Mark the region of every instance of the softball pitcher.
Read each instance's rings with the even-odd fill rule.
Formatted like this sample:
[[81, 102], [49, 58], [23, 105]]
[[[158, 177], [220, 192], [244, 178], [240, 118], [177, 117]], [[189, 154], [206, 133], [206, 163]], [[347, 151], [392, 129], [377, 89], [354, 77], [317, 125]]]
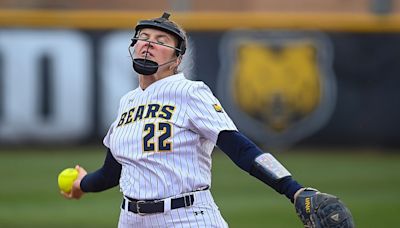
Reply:
[[103, 142], [108, 151], [103, 166], [96, 171], [89, 174], [81, 167], [77, 166], [79, 175], [70, 193], [63, 193], [65, 197], [78, 199], [86, 192], [99, 192], [119, 185], [122, 193], [122, 202], [118, 227], [124, 228], [131, 227], [228, 227], [210, 193], [211, 181], [211, 153], [216, 145], [223, 151], [241, 168], [285, 196], [293, 203], [299, 216], [306, 227], [353, 227], [353, 221], [350, 213], [343, 203], [334, 196], [309, 188], [305, 188], [293, 179], [289, 171], [284, 167], [269, 153], [263, 152], [252, 142], [237, 130], [237, 128], [207, 85], [202, 82], [188, 80], [178, 69], [187, 48], [187, 38], [183, 29], [169, 19], [169, 14], [165, 13], [159, 18], [138, 21], [129, 49], [134, 69], [139, 75], [139, 87], [121, 97], [117, 118], [111, 125]]

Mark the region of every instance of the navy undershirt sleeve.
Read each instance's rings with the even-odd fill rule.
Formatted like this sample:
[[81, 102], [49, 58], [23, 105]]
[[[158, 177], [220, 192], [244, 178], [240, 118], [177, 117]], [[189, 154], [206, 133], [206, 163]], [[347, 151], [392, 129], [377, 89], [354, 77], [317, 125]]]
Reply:
[[82, 180], [80, 184], [81, 190], [84, 192], [98, 192], [103, 191], [109, 189], [118, 185], [122, 167], [113, 156], [109, 148], [106, 156], [103, 166], [95, 172], [87, 174]]
[[233, 162], [242, 169], [246, 171], [246, 172], [250, 172], [253, 163], [255, 158], [263, 153], [253, 142], [241, 133], [237, 131], [221, 131], [218, 136], [217, 145], [224, 153], [228, 155]]
[[[251, 174], [255, 158], [264, 153], [260, 148], [255, 145], [252, 141], [238, 131], [221, 131], [218, 136], [217, 145], [234, 163], [242, 169]], [[294, 195], [302, 186], [295, 181], [291, 176], [285, 177], [280, 180], [277, 183], [271, 184], [271, 181], [265, 181], [266, 176], [257, 176], [262, 175], [261, 173], [254, 177], [256, 177], [266, 183], [278, 192], [285, 195], [287, 197], [293, 202], [294, 200]]]

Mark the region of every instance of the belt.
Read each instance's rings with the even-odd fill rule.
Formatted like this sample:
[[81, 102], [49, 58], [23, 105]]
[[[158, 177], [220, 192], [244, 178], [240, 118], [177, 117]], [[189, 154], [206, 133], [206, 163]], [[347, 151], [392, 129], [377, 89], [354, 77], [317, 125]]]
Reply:
[[147, 214], [158, 213], [162, 213], [170, 209], [175, 209], [179, 208], [186, 207], [193, 205], [194, 199], [194, 193], [190, 194], [188, 194], [184, 196], [177, 198], [170, 199], [170, 207], [165, 208], [166, 203], [167, 199], [161, 200], [136, 200], [126, 197], [123, 199], [121, 207], [131, 212], [142, 215]]

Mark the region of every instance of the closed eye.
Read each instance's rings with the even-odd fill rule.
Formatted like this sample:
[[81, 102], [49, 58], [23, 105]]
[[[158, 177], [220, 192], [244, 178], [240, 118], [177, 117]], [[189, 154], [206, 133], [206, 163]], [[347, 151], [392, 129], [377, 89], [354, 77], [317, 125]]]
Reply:
[[146, 33], [143, 33], [139, 34], [138, 38], [141, 40], [148, 40], [149, 38], [149, 37]]

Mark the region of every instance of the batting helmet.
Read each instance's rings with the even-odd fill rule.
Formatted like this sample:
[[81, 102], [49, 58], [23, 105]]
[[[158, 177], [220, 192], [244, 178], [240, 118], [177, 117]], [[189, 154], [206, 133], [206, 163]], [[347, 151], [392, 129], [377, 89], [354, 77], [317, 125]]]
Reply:
[[139, 31], [144, 28], [152, 28], [164, 31], [172, 35], [177, 38], [178, 42], [177, 47], [175, 48], [177, 56], [182, 55], [185, 53], [186, 49], [186, 36], [183, 30], [179, 28], [180, 27], [173, 22], [169, 20], [170, 14], [166, 12], [164, 12], [162, 16], [158, 18], [147, 20], [142, 20], [138, 22], [135, 28], [135, 34], [132, 40], [131, 46], [134, 46], [138, 40]]

